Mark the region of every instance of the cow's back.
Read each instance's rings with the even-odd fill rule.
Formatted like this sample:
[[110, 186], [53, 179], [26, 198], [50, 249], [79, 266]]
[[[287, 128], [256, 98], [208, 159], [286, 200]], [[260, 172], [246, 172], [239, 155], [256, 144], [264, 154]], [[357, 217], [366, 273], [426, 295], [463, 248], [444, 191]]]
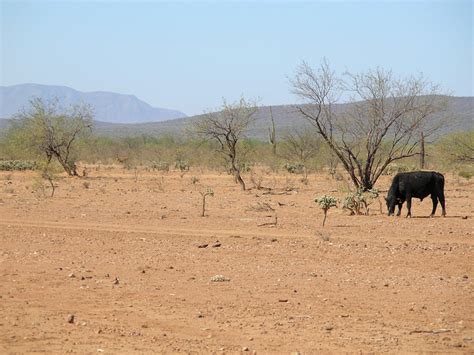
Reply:
[[436, 172], [428, 171], [417, 171], [415, 172], [400, 173], [395, 176], [394, 180], [398, 185], [398, 193], [403, 196], [411, 195], [412, 197], [416, 197], [423, 198], [433, 193], [437, 190], [437, 186], [444, 186], [444, 178], [442, 174]]

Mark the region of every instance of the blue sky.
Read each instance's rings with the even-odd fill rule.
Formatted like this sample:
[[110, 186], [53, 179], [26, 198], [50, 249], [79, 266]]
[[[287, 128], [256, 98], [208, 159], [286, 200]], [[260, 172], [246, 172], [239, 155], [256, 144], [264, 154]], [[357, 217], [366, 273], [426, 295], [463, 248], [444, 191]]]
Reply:
[[359, 71], [381, 66], [401, 75], [423, 73], [451, 94], [462, 96], [473, 96], [473, 10], [471, 1], [340, 1], [310, 2], [280, 1], [211, 2], [52, 1], [1, 1], [1, 62], [0, 85], [11, 85], [28, 82], [69, 86], [82, 91], [111, 91], [134, 95], [155, 106], [182, 110], [188, 114], [196, 114], [219, 106], [223, 96], [232, 101], [242, 94], [248, 97], [261, 97], [261, 104], [286, 104], [295, 102], [294, 96], [290, 93], [288, 79], [302, 60], [317, 66], [325, 56], [336, 71]]

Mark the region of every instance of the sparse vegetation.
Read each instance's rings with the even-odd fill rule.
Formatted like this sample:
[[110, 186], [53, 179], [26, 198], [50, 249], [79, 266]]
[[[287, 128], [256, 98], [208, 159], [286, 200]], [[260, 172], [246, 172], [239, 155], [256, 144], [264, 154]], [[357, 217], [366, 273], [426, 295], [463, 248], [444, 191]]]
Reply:
[[[350, 193], [344, 197], [343, 204], [343, 209], [350, 211], [350, 215], [369, 215], [369, 206], [374, 200], [378, 200], [379, 194], [379, 190], [373, 189], [366, 191], [359, 189], [355, 191]], [[381, 208], [381, 204], [379, 207]]]
[[214, 195], [214, 191], [210, 188], [208, 187], [206, 191], [201, 191], [199, 192], [202, 198], [202, 204], [201, 217], [203, 217], [205, 216], [206, 206], [206, 197], [210, 196], [213, 197]]
[[237, 103], [230, 104], [225, 101], [219, 111], [207, 114], [202, 118], [196, 121], [194, 125], [194, 130], [201, 138], [215, 140], [219, 145], [218, 151], [226, 158], [236, 182], [240, 184], [242, 191], [246, 189], [245, 183], [241, 176], [242, 167], [239, 160], [242, 152], [241, 142], [248, 127], [256, 119], [255, 114], [258, 110], [255, 102], [246, 100], [242, 98]]
[[332, 196], [328, 195], [323, 195], [323, 196], [316, 198], [315, 201], [320, 207], [323, 210], [324, 214], [322, 225], [324, 228], [326, 220], [328, 211], [333, 207], [337, 207], [338, 201], [338, 199]]
[[32, 170], [36, 170], [37, 166], [36, 162], [32, 161], [14, 160], [0, 160], [0, 171], [17, 171]]
[[[381, 69], [356, 74], [346, 73], [343, 78], [337, 76], [325, 60], [316, 71], [304, 62], [297, 68], [292, 84], [293, 91], [301, 100], [303, 104], [298, 106], [301, 116], [314, 126], [316, 132], [339, 159], [355, 187], [369, 190], [373, 188], [378, 179], [392, 162], [418, 155], [420, 131], [426, 139], [441, 126], [435, 114], [444, 111], [445, 101], [440, 98], [438, 88], [421, 76], [417, 77], [397, 78], [389, 71]], [[334, 108], [337, 99], [346, 94], [352, 94], [353, 110], [338, 113]]]
[[17, 119], [14, 123], [14, 128], [9, 132], [18, 144], [23, 145], [35, 152], [44, 159], [49, 164], [53, 158], [59, 163], [67, 174], [71, 176], [78, 176], [77, 169], [77, 141], [81, 138], [91, 133], [92, 123], [92, 112], [90, 107], [86, 105], [74, 105], [67, 109], [60, 109], [58, 101], [45, 102], [39, 98], [35, 98], [30, 101], [30, 107], [25, 111], [17, 115]]

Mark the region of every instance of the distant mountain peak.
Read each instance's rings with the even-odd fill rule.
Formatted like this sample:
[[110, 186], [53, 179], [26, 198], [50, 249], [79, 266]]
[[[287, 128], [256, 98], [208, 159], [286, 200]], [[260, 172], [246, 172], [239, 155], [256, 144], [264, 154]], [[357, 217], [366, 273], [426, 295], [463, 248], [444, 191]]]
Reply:
[[82, 92], [66, 86], [54, 85], [47, 85], [31, 83], [27, 83], [8, 86], [0, 86], [0, 117], [5, 118], [9, 118], [28, 106], [29, 100], [34, 97], [38, 97], [47, 100], [57, 97], [63, 106], [68, 106], [75, 103], [82, 102], [90, 104], [94, 110], [94, 119], [100, 121], [112, 123], [134, 123], [157, 122], [186, 117], [184, 113], [179, 111], [165, 108], [156, 108], [139, 99], [135, 95], [129, 94], [121, 94], [112, 92], [104, 91]]

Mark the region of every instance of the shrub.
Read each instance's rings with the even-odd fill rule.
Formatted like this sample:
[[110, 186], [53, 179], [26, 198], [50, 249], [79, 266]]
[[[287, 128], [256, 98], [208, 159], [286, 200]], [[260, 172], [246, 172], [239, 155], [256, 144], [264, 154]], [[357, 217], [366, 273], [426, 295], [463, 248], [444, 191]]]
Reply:
[[36, 170], [37, 166], [36, 162], [32, 161], [16, 160], [0, 160], [0, 171], [12, 171], [19, 170], [17, 171], [30, 170]]
[[324, 195], [320, 197], [315, 199], [315, 202], [319, 204], [324, 213], [324, 217], [322, 225], [324, 227], [327, 216], [327, 213], [331, 207], [337, 207], [338, 200], [334, 197], [329, 195]]
[[252, 164], [248, 162], [242, 162], [238, 163], [239, 172], [245, 173], [250, 172], [251, 168], [252, 168]]
[[284, 164], [283, 168], [289, 172], [289, 173], [294, 174], [300, 174], [304, 172], [305, 165], [302, 163], [291, 163], [289, 162]]
[[345, 196], [343, 203], [342, 209], [349, 210], [351, 215], [361, 215], [363, 214], [368, 215], [369, 210], [369, 206], [373, 201], [373, 200], [378, 198], [379, 194], [379, 190], [373, 189], [366, 191], [364, 191], [361, 189], [356, 190], [358, 191], [352, 192]]
[[175, 162], [175, 168], [180, 170], [182, 172], [189, 171], [189, 163], [187, 161], [179, 160]]
[[162, 171], [168, 172], [169, 170], [169, 163], [167, 162], [161, 161], [159, 162], [152, 162], [150, 166], [153, 170]]

